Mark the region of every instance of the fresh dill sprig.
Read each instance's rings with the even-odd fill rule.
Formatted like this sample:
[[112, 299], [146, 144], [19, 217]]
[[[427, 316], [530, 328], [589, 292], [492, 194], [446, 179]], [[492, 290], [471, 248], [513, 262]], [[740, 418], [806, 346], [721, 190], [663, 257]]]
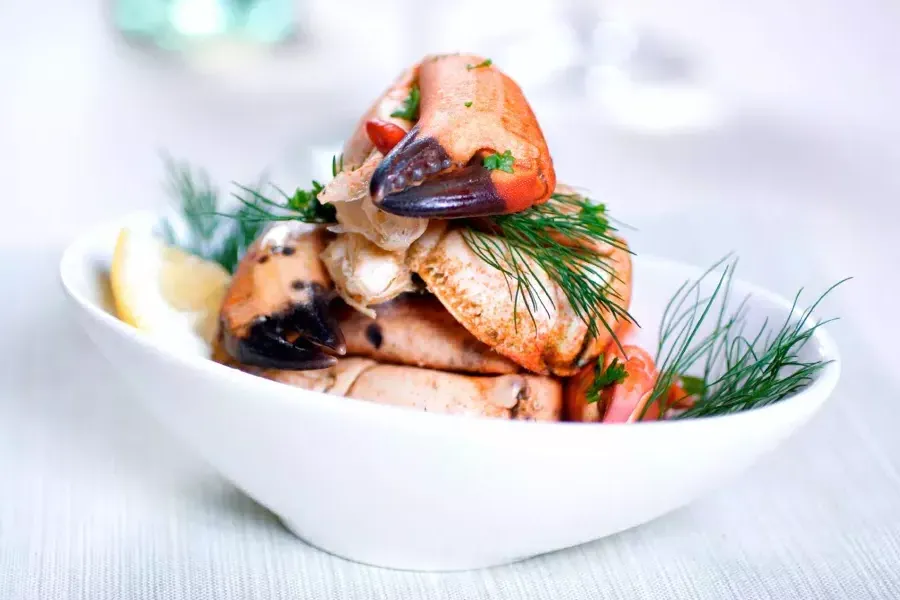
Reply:
[[605, 358], [602, 352], [597, 360], [597, 366], [594, 378], [586, 393], [586, 399], [588, 404], [598, 402], [601, 393], [606, 387], [623, 382], [627, 376], [627, 372], [623, 363], [619, 362], [618, 357], [614, 357], [608, 366], [604, 366]]
[[403, 106], [392, 112], [390, 116], [405, 119], [410, 121], [414, 121], [418, 119], [420, 100], [420, 90], [417, 84], [412, 84], [409, 94], [403, 103]]
[[[801, 358], [802, 350], [818, 328], [831, 321], [813, 321], [812, 313], [826, 296], [847, 278], [831, 286], [807, 309], [795, 316], [802, 289], [796, 294], [789, 316], [776, 330], [766, 320], [755, 333], [745, 334], [749, 295], [731, 310], [732, 282], [737, 263], [724, 257], [695, 281], [683, 284], [670, 299], [662, 318], [656, 359], [659, 370], [658, 378], [641, 417], [653, 403], [659, 403], [661, 416], [668, 410], [668, 393], [671, 386], [680, 380], [687, 395], [692, 396], [693, 405], [674, 418], [705, 417], [743, 411], [775, 403], [804, 389], [829, 362], [822, 360]], [[706, 295], [701, 291], [702, 283], [724, 263], [724, 267], [712, 292]], [[694, 368], [702, 369], [702, 375], [686, 375]]]
[[242, 205], [232, 213], [231, 223], [220, 221], [220, 226], [224, 232], [218, 251], [208, 257], [225, 267], [229, 272], [233, 273], [250, 246], [259, 236], [266, 225], [265, 221], [254, 220], [252, 217], [254, 210], [250, 205]]
[[320, 183], [313, 180], [311, 190], [298, 189], [290, 196], [275, 188], [283, 197], [283, 202], [275, 202], [262, 193], [262, 184], [252, 187], [234, 184], [240, 192], [231, 194], [240, 204], [230, 211], [225, 207], [220, 192], [211, 182], [205, 171], [192, 169], [188, 163], [163, 157], [168, 179], [168, 190], [180, 215], [186, 233], [177, 235], [178, 227], [167, 218], [160, 224], [163, 236], [167, 242], [202, 258], [216, 262], [232, 273], [252, 243], [270, 222], [296, 220], [312, 223], [335, 223], [335, 210], [333, 206], [322, 204], [317, 197], [322, 188]]
[[[262, 194], [258, 191], [238, 184], [234, 184], [246, 194], [234, 194], [235, 198], [250, 212], [242, 217], [265, 222], [286, 221], [301, 221], [307, 223], [329, 224], [336, 222], [336, 208], [330, 204], [322, 204], [318, 199], [318, 195], [325, 187], [314, 179], [309, 190], [297, 188], [293, 195], [288, 195], [279, 188], [275, 188], [283, 198], [282, 202], [275, 201]], [[227, 217], [232, 215], [222, 214]]]
[[[251, 206], [242, 206], [228, 215], [232, 217], [226, 221], [221, 218], [223, 210], [220, 191], [211, 182], [205, 171], [192, 169], [188, 163], [163, 156], [167, 177], [167, 190], [179, 214], [183, 228], [179, 228], [169, 219], [164, 219], [161, 223], [162, 234], [167, 243], [177, 246], [192, 254], [219, 264], [230, 272], [234, 270], [249, 246], [261, 231], [265, 224], [250, 218], [255, 211]], [[179, 235], [178, 229], [185, 230]]]
[[[175, 202], [179, 211], [185, 218], [189, 241], [184, 249], [196, 254], [204, 252], [204, 244], [213, 238], [218, 226], [217, 218], [212, 214], [216, 211], [219, 201], [219, 191], [211, 183], [207, 173], [203, 171], [193, 172], [187, 163], [177, 161], [165, 154], [163, 158], [167, 177], [166, 191]], [[173, 244], [177, 242], [175, 229], [167, 219], [161, 224], [166, 241]]]
[[542, 270], [564, 293], [577, 317], [586, 324], [590, 335], [596, 337], [602, 327], [616, 338], [609, 317], [634, 321], [622, 304], [623, 299], [613, 290], [612, 283], [618, 278], [607, 257], [594, 250], [597, 244], [607, 244], [624, 249], [624, 245], [612, 234], [615, 230], [607, 217], [605, 207], [576, 194], [554, 194], [550, 201], [518, 213], [494, 216], [487, 219], [493, 231], [487, 233], [473, 226], [462, 230], [463, 238], [474, 253], [486, 263], [503, 274], [514, 300], [513, 319], [518, 327], [518, 303], [523, 301], [531, 319], [535, 321], [535, 311], [541, 308], [549, 315], [555, 301], [554, 296], [541, 281], [536, 269]]

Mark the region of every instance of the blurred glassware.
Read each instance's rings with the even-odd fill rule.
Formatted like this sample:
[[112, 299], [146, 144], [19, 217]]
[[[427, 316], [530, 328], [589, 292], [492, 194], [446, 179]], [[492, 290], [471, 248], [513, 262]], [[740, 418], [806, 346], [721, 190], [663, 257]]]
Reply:
[[520, 10], [510, 10], [507, 3], [486, 3], [481, 0], [455, 0], [451, 3], [421, 3], [416, 0], [397, 0], [389, 6], [394, 10], [404, 54], [410, 61], [426, 53], [466, 51], [489, 56], [529, 92], [529, 99], [547, 115], [557, 110], [578, 110], [585, 116], [612, 126], [645, 133], [675, 133], [703, 131], [718, 126], [723, 115], [720, 98], [711, 90], [702, 72], [703, 62], [690, 54], [687, 47], [672, 37], [654, 32], [629, 19], [630, 4], [619, 0], [532, 0]]
[[629, 28], [621, 29], [618, 23], [606, 23], [598, 27], [599, 48], [607, 48], [607, 52], [599, 51], [598, 55], [604, 57], [588, 67], [585, 82], [587, 96], [598, 103], [609, 117], [621, 125], [649, 132], [667, 133], [704, 130], [719, 125], [723, 117], [720, 101], [705, 85], [695, 63], [680, 54], [676, 46], [664, 38], [645, 32], [639, 33]]
[[116, 27], [128, 38], [149, 42], [163, 49], [180, 50], [198, 45], [236, 42], [263, 45], [277, 44], [286, 41], [295, 34], [296, 22], [296, 0], [114, 0], [113, 16]]
[[597, 107], [602, 118], [631, 130], [662, 133], [704, 130], [719, 125], [723, 117], [723, 108], [719, 100], [703, 80], [700, 64], [680, 45], [671, 39], [639, 27], [631, 23], [604, 15], [602, 3], [595, 0], [569, 0], [558, 5], [577, 42], [576, 61], [569, 67], [573, 75], [569, 80], [589, 104]]
[[414, 35], [404, 35], [404, 50], [413, 60], [425, 54], [448, 52], [471, 52], [489, 57], [521, 85], [532, 89], [553, 84], [554, 77], [560, 70], [574, 61], [576, 49], [568, 22], [561, 18], [553, 0], [532, 0], [520, 9], [511, 10], [507, 3], [487, 3], [482, 0], [456, 0], [451, 3], [439, 3], [427, 4], [427, 10], [412, 10], [413, 0], [404, 0], [409, 6], [408, 26], [403, 31], [415, 31]]

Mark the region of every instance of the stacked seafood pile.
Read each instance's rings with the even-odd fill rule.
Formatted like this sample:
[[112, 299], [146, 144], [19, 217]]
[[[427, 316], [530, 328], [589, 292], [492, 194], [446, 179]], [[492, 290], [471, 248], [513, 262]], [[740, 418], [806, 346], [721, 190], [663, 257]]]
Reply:
[[[625, 240], [568, 235], [562, 228], [550, 232], [562, 249], [576, 247], [603, 260], [604, 273], [584, 272], [586, 278], [606, 276], [600, 283], [617, 307], [584, 298], [566, 287], [554, 269], [503, 243], [506, 233], [497, 218], [522, 213], [539, 206], [555, 207], [553, 215], [571, 214], [575, 191], [557, 183], [551, 156], [539, 125], [519, 86], [483, 57], [467, 55], [430, 56], [404, 73], [367, 111], [346, 143], [334, 179], [318, 192], [317, 201], [334, 212], [334, 222], [315, 224], [292, 221], [275, 222], [254, 242], [235, 272], [220, 314], [220, 332], [214, 358], [218, 361], [292, 386], [428, 411], [535, 420], [631, 421], [647, 401], [655, 374], [653, 360], [641, 349], [619, 343], [629, 324], [627, 311], [631, 296], [631, 263]], [[520, 277], [527, 277], [526, 290], [541, 290], [539, 299], [522, 291]], [[598, 371], [613, 372], [604, 386], [597, 387]], [[559, 268], [569, 268], [563, 251]], [[472, 244], [472, 231], [477, 232], [479, 244]], [[485, 249], [499, 248], [500, 258]]]

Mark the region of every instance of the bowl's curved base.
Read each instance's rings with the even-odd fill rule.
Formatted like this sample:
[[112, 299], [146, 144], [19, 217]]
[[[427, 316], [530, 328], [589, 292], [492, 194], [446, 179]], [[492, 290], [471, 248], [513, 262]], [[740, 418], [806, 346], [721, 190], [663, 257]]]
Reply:
[[351, 552], [340, 551], [312, 542], [302, 534], [299, 528], [292, 524], [289, 520], [279, 516], [279, 520], [288, 531], [304, 543], [315, 549], [344, 560], [367, 566], [399, 571], [414, 572], [446, 573], [470, 571], [503, 566], [527, 560], [536, 556], [529, 556], [513, 557], [491, 561], [459, 562], [460, 561], [424, 560], [420, 557], [405, 560], [396, 556], [389, 558], [356, 556]]

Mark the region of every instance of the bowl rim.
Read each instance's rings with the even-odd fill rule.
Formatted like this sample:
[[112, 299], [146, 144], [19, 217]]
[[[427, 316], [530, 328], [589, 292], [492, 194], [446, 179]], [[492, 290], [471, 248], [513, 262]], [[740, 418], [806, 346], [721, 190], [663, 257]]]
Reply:
[[[375, 411], [373, 415], [386, 416], [398, 422], [403, 419], [427, 419], [435, 423], [464, 423], [468, 426], [498, 428], [505, 427], [563, 432], [613, 430], [645, 431], [652, 428], [696, 427], [701, 425], [752, 419], [767, 419], [811, 400], [811, 396], [821, 397], [818, 408], [832, 395], [840, 377], [842, 360], [836, 341], [826, 330], [826, 325], [812, 314], [809, 319], [810, 325], [817, 325], [812, 337], [825, 360], [829, 361], [808, 386], [800, 392], [769, 405], [732, 413], [679, 420], [640, 421], [632, 423], [591, 423], [564, 421], [553, 422], [487, 418], [473, 418], [469, 416], [408, 410], [400, 410], [396, 407], [317, 391], [303, 390], [305, 399], [320, 404], [322, 409], [339, 412]], [[87, 249], [96, 244], [98, 239], [134, 220], [160, 217], [159, 213], [147, 210], [129, 213], [100, 223], [75, 236], [66, 246], [59, 259], [58, 276], [65, 293], [82, 310], [99, 322], [139, 345], [152, 351], [164, 360], [184, 368], [197, 369], [212, 377], [231, 378], [240, 385], [254, 384], [272, 393], [258, 394], [257, 398], [265, 397], [267, 401], [294, 402], [285, 398], [285, 384], [259, 377], [202, 357], [172, 352], [156, 340], [118, 318], [81, 293], [72, 279], [73, 273], [84, 265]], [[807, 308], [759, 285], [741, 278], [733, 280], [753, 297], [761, 298], [789, 313], [792, 307], [801, 314]], [[676, 270], [688, 270], [701, 275], [706, 269], [692, 264], [643, 252], [638, 259]]]

